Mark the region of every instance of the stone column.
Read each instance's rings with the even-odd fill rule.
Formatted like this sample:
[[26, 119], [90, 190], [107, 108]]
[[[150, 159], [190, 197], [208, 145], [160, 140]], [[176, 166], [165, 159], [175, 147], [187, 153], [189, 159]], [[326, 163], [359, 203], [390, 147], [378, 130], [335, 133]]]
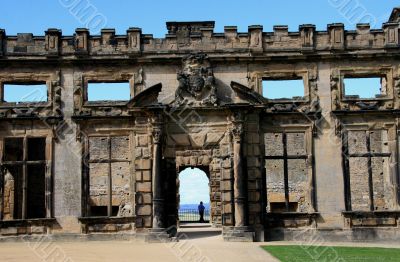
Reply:
[[153, 206], [153, 218], [152, 225], [153, 229], [159, 229], [164, 227], [163, 218], [163, 209], [164, 201], [162, 189], [161, 172], [161, 160], [162, 156], [161, 152], [162, 128], [160, 124], [159, 124], [155, 126], [154, 125], [152, 134], [153, 138], [153, 153], [152, 176], [152, 186], [153, 200], [152, 198]]
[[236, 120], [232, 123], [233, 147], [233, 161], [234, 183], [234, 197], [235, 219], [235, 227], [240, 227], [247, 226], [246, 219], [246, 202], [245, 181], [243, 172], [242, 151], [243, 124], [241, 119], [240, 120]]
[[244, 120], [245, 108], [234, 109], [230, 118], [231, 127], [230, 131], [233, 139], [233, 168], [234, 180], [233, 184], [234, 194], [234, 218], [235, 222], [234, 227], [227, 227], [223, 229], [223, 238], [225, 241], [242, 242], [249, 242], [254, 241], [255, 235], [254, 230], [248, 227], [248, 216], [246, 184], [247, 182], [246, 177], [246, 173], [242, 172], [244, 171], [243, 151], [242, 148], [243, 144], [244, 124]]

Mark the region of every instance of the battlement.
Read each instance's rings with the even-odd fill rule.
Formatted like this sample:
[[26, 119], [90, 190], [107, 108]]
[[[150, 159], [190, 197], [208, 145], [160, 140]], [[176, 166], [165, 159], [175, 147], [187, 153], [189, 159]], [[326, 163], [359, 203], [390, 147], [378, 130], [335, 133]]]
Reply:
[[215, 21], [187, 22], [166, 22], [168, 32], [164, 38], [155, 38], [150, 34], [143, 34], [141, 28], [132, 27], [127, 30], [125, 35], [116, 35], [115, 29], [102, 29], [100, 35], [90, 35], [89, 29], [77, 28], [73, 36], [63, 36], [61, 30], [51, 28], [46, 31], [44, 36], [35, 36], [29, 33], [21, 33], [14, 36], [7, 36], [5, 29], [0, 29], [0, 57], [29, 56], [37, 56], [74, 58], [84, 56], [102, 57], [117, 56], [137, 56], [149, 54], [187, 53], [193, 51], [203, 51], [211, 54], [215, 53], [260, 54], [268, 56], [313, 54], [324, 55], [336, 52], [350, 52], [367, 53], [371, 51], [384, 53], [391, 49], [397, 50], [400, 46], [399, 32], [400, 28], [400, 8], [394, 8], [388, 22], [383, 24], [382, 29], [371, 29], [369, 24], [357, 24], [356, 30], [345, 30], [344, 24], [338, 23], [328, 25], [326, 31], [317, 31], [315, 25], [309, 24], [300, 25], [297, 32], [289, 32], [287, 25], [275, 25], [272, 32], [265, 32], [260, 25], [250, 25], [247, 32], [238, 32], [236, 26], [225, 26], [223, 34], [214, 32]]

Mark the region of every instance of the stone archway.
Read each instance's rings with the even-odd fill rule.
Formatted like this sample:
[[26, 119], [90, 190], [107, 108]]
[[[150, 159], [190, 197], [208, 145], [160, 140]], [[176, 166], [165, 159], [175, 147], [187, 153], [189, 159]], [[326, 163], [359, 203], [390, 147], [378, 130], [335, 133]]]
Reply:
[[195, 167], [200, 169], [205, 172], [209, 179], [210, 193], [210, 223], [214, 226], [218, 227], [222, 225], [222, 218], [221, 201], [220, 180], [219, 169], [213, 167], [217, 161], [212, 156], [212, 150], [187, 150], [183, 151], [176, 151], [176, 198], [179, 202], [179, 181], [178, 176], [181, 171], [188, 167]]

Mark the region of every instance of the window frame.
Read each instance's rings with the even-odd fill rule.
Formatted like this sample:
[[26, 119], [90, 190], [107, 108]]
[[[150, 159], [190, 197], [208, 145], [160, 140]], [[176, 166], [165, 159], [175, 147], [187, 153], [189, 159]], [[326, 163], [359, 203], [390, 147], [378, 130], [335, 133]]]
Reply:
[[[7, 105], [25, 106], [34, 105], [47, 105], [49, 101], [50, 98], [49, 93], [49, 83], [45, 81], [19, 81], [21, 82], [12, 81], [10, 82], [6, 81], [1, 83], [1, 97], [0, 97], [2, 104]], [[16, 85], [14, 86], [23, 85], [27, 86], [44, 85], [46, 88], [46, 101], [28, 101], [24, 102], [20, 101], [21, 102], [15, 101], [17, 102], [9, 102], [4, 100], [5, 94], [5, 85]]]
[[[107, 76], [109, 75], [97, 75], [87, 74], [83, 76], [83, 89], [82, 95], [83, 107], [94, 107], [107, 105], [111, 104], [113, 106], [124, 106], [134, 97], [135, 93], [134, 87], [135, 83], [134, 74], [122, 74], [121, 76], [115, 77], [113, 75]], [[92, 101], [88, 100], [88, 87], [89, 83], [106, 83], [110, 84], [115, 83], [127, 83], [129, 87], [130, 94], [130, 98], [127, 100], [112, 100], [108, 101], [106, 100]]]
[[[309, 187], [308, 191], [306, 194], [306, 198], [308, 198], [310, 205], [310, 213], [315, 212], [314, 172], [314, 169], [312, 165], [313, 161], [312, 146], [313, 141], [312, 136], [312, 128], [308, 126], [301, 127], [283, 126], [282, 128], [276, 129], [269, 129], [263, 130], [263, 134], [270, 133], [278, 133], [282, 134], [283, 155], [279, 156], [268, 156], [264, 152], [264, 165], [265, 181], [264, 179], [265, 197], [269, 196], [268, 195], [267, 182], [267, 178], [268, 174], [266, 168], [266, 163], [268, 160], [281, 159], [284, 161], [283, 165], [284, 171], [285, 209], [287, 209], [283, 212], [270, 212], [272, 211], [266, 212], [270, 214], [288, 213], [295, 213], [299, 214], [303, 213], [298, 211], [292, 212], [289, 209], [290, 205], [289, 178], [288, 160], [295, 159], [302, 159], [306, 160], [307, 168], [306, 172], [307, 174], [307, 179]], [[305, 142], [305, 155], [287, 155], [287, 133], [303, 133]], [[266, 211], [269, 203], [267, 198], [264, 209]]]
[[286, 80], [298, 80], [303, 79], [304, 93], [303, 98], [299, 99], [288, 98], [286, 99], [272, 99], [264, 97], [271, 102], [289, 103], [298, 102], [306, 103], [311, 101], [310, 78], [310, 72], [307, 70], [300, 70], [298, 71], [278, 71], [264, 72], [259, 79], [258, 87], [258, 91], [263, 97], [263, 84], [262, 86], [263, 81]]
[[[10, 220], [6, 220], [9, 221], [19, 220], [34, 219], [45, 219], [52, 218], [52, 206], [53, 202], [52, 195], [52, 158], [53, 138], [45, 134], [33, 135], [29, 135], [22, 136], [5, 136], [0, 139], [1, 155], [1, 169], [5, 166], [22, 166], [22, 205], [21, 218]], [[27, 200], [28, 188], [28, 165], [44, 165], [45, 169], [44, 180], [45, 190], [45, 194], [44, 198], [45, 202], [45, 217], [41, 218], [28, 218], [27, 216], [28, 198]], [[4, 161], [5, 153], [5, 139], [17, 139], [23, 139], [23, 155], [22, 160], [16, 161]], [[44, 150], [45, 158], [44, 160], [28, 160], [28, 138], [45, 138], [45, 146]], [[0, 221], [5, 221], [3, 220], [4, 212], [3, 214], [4, 202], [4, 197], [2, 194], [1, 207], [0, 205], [1, 212]], [[3, 180], [4, 174], [2, 169], [1, 174], [1, 180]]]
[[[284, 77], [283, 78], [271, 77], [264, 77], [263, 76], [261, 86], [262, 84], [262, 91], [261, 89], [262, 96], [266, 99], [270, 101], [293, 101], [306, 102], [306, 98], [308, 94], [306, 94], [306, 86], [304, 77], [300, 77], [296, 78], [297, 77], [292, 78], [288, 78]], [[264, 96], [264, 89], [263, 82], [266, 81], [272, 82], [273, 81], [290, 81], [293, 80], [301, 80], [303, 84], [303, 96], [281, 97], [283, 98], [269, 98], [266, 96]]]
[[[34, 106], [40, 108], [49, 108], [52, 106], [54, 98], [53, 97], [54, 91], [56, 86], [59, 85], [59, 75], [51, 73], [40, 73], [36, 74], [17, 72], [19, 73], [7, 74], [0, 74], [0, 108], [6, 108], [4, 109], [15, 108], [25, 108]], [[33, 84], [45, 84], [47, 88], [47, 101], [29, 102], [8, 102], [4, 101], [4, 85], [6, 84], [26, 85]]]
[[[133, 213], [132, 216], [135, 216], [135, 179], [132, 170], [132, 152], [135, 152], [132, 149], [132, 134], [113, 132], [109, 132], [105, 133], [100, 132], [96, 133], [90, 133], [85, 136], [83, 153], [83, 173], [82, 171], [83, 179], [83, 191], [82, 189], [84, 195], [82, 199], [84, 200], [83, 211], [84, 217], [91, 218], [100, 217], [91, 215], [90, 194], [90, 168], [89, 164], [94, 163], [108, 163], [108, 174], [107, 179], [108, 183], [107, 192], [108, 203], [107, 208], [107, 217], [113, 218], [117, 218], [119, 216], [112, 216], [112, 180], [111, 163], [117, 163], [124, 162], [129, 164], [129, 169], [130, 183]], [[108, 141], [108, 158], [99, 160], [94, 159], [90, 159], [90, 137], [106, 137]], [[112, 159], [111, 142], [111, 137], [120, 137], [124, 136], [129, 138], [129, 159]]]
[[[339, 74], [339, 86], [340, 98], [342, 102], [367, 101], [384, 101], [393, 99], [393, 72], [392, 68], [380, 68], [378, 69], [374, 68], [352, 69], [348, 69], [340, 69]], [[347, 78], [386, 78], [386, 94], [379, 97], [365, 98], [361, 97], [357, 98], [350, 96], [345, 96], [345, 92], [344, 79]]]
[[[369, 199], [369, 212], [375, 212], [374, 193], [373, 189], [374, 187], [373, 183], [372, 162], [372, 157], [384, 157], [391, 158], [395, 152], [392, 152], [390, 148], [388, 153], [373, 153], [370, 146], [371, 136], [370, 137], [371, 132], [381, 131], [386, 130], [388, 134], [388, 140], [391, 141], [389, 136], [391, 127], [378, 128], [374, 129], [370, 129], [366, 126], [360, 126], [358, 127], [349, 127], [341, 132], [342, 154], [342, 162], [344, 179], [345, 193], [345, 212], [364, 212], [366, 211], [353, 210], [352, 205], [351, 181], [350, 164], [350, 158], [367, 158], [368, 179]], [[350, 154], [349, 149], [348, 136], [349, 138], [349, 132], [355, 132], [357, 131], [362, 131], [366, 132], [366, 141], [367, 153], [357, 154]]]

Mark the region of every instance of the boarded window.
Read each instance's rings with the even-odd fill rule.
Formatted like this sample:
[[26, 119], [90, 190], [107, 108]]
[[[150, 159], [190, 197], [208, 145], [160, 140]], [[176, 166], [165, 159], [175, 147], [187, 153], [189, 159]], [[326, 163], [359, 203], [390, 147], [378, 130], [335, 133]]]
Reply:
[[267, 212], [306, 212], [309, 205], [306, 195], [309, 189], [307, 184], [308, 178], [308, 169], [305, 137], [305, 133], [295, 132], [297, 133], [281, 133], [265, 133], [264, 137], [265, 143], [265, 158], [267, 198]]
[[46, 162], [45, 158], [46, 138], [40, 137], [23, 137], [19, 138], [4, 138], [3, 164], [5, 168], [2, 174], [3, 188], [2, 187], [3, 197], [3, 220], [9, 220], [33, 218], [46, 218], [46, 202], [45, 198], [46, 192], [46, 181], [45, 177], [46, 171]]
[[304, 91], [304, 83], [302, 79], [291, 79], [289, 80], [263, 80], [262, 83], [263, 92], [263, 96], [269, 99], [301, 99], [305, 96]]
[[378, 98], [386, 95], [386, 78], [375, 77], [355, 78], [345, 77], [343, 81], [345, 97], [352, 98], [362, 98], [360, 99], [367, 98], [365, 99], [372, 98]]
[[129, 151], [129, 136], [104, 136], [102, 137], [90, 137], [89, 140], [89, 202], [89, 216], [118, 216], [121, 210], [125, 206], [133, 207], [133, 196], [131, 192], [130, 160]]
[[365, 211], [386, 210], [390, 209], [390, 199], [393, 199], [391, 192], [390, 186], [387, 181], [390, 181], [389, 176], [389, 161], [390, 155], [388, 145], [388, 134], [387, 130], [381, 130], [365, 131], [362, 130], [358, 131], [348, 131], [347, 136], [347, 140], [344, 140], [347, 148], [345, 158], [346, 173], [348, 177], [347, 209], [354, 211]]
[[87, 97], [88, 101], [125, 101], [130, 100], [130, 89], [129, 82], [114, 82], [110, 83], [110, 82], [105, 83], [89, 82], [87, 88]]
[[44, 83], [24, 84], [4, 84], [3, 90], [4, 96], [3, 98], [4, 102], [20, 103], [39, 102], [44, 102], [48, 101], [47, 85]]

